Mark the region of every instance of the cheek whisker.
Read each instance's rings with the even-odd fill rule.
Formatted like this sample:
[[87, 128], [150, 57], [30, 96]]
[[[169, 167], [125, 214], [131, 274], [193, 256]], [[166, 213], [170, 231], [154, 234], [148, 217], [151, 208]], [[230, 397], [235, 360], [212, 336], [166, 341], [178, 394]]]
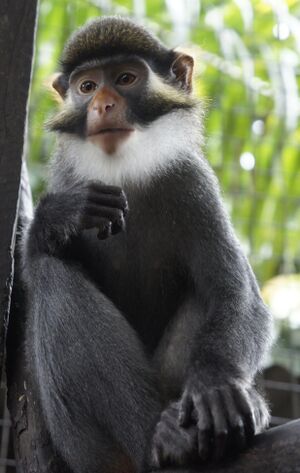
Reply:
[[57, 114], [52, 117], [46, 121], [45, 126], [47, 130], [52, 131], [65, 132], [74, 134], [78, 134], [80, 136], [86, 136], [87, 108], [86, 104], [77, 108], [73, 105], [68, 105], [62, 110]]

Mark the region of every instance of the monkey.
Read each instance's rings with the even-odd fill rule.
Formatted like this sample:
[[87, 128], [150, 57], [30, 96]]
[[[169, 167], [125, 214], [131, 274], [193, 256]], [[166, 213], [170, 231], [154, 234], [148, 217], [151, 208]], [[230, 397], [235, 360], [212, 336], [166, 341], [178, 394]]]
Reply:
[[203, 154], [202, 107], [192, 89], [194, 58], [166, 46], [144, 27], [122, 17], [101, 17], [92, 20], [75, 32], [66, 43], [60, 59], [60, 70], [52, 85], [62, 100], [62, 107], [47, 123], [48, 129], [56, 134], [57, 142], [51, 165], [46, 193], [41, 198], [23, 237], [23, 277], [27, 295], [26, 353], [28, 365], [36, 384], [43, 415], [54, 447], [74, 473], [139, 473], [170, 468], [192, 471], [193, 466], [224, 458], [232, 451], [244, 450], [255, 434], [267, 427], [269, 418], [268, 404], [256, 388], [254, 378], [270, 345], [272, 318], [261, 298], [256, 278], [238, 241], [224, 205], [216, 176]]

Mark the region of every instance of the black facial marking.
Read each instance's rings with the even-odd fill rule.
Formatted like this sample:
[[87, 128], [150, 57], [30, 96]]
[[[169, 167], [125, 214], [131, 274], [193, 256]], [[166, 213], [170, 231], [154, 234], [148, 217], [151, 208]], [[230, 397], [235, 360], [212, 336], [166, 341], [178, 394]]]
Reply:
[[86, 129], [87, 113], [87, 102], [83, 105], [65, 109], [53, 117], [49, 119], [46, 124], [46, 128], [51, 131], [65, 132], [79, 135], [80, 136], [85, 136]]
[[175, 110], [186, 109], [191, 109], [195, 106], [195, 102], [189, 101], [177, 101], [161, 94], [149, 91], [150, 92], [145, 91], [145, 93], [127, 98], [129, 104], [127, 117], [129, 122], [134, 123], [138, 123], [142, 125], [148, 125], [160, 117], [169, 113]]

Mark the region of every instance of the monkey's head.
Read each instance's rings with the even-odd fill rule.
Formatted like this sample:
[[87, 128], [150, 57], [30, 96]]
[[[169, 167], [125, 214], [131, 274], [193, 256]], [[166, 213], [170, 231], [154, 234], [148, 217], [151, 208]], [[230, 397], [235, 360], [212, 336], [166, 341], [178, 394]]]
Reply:
[[53, 86], [65, 102], [63, 108], [49, 123], [50, 129], [75, 135], [99, 148], [107, 155], [112, 155], [139, 130], [147, 128], [158, 119], [176, 110], [189, 109], [194, 108], [195, 102], [191, 95], [192, 83], [193, 59], [189, 56], [167, 48], [157, 39], [143, 28], [129, 20], [116, 17], [105, 17], [90, 22], [73, 34], [65, 47], [60, 61], [61, 71], [54, 81]]

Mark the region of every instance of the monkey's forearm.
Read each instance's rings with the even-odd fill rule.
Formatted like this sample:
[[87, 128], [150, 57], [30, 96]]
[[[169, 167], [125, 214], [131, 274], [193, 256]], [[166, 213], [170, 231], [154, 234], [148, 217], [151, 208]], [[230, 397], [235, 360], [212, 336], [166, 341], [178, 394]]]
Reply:
[[224, 367], [223, 373], [232, 371], [233, 376], [253, 377], [259, 366], [266, 350], [269, 346], [271, 327], [271, 320], [270, 315], [261, 298], [255, 277], [243, 252], [235, 237], [222, 205], [217, 195], [215, 195], [213, 205], [207, 206], [198, 213], [196, 223], [191, 231], [192, 238], [186, 242], [186, 263], [199, 306], [199, 333], [194, 335], [194, 356], [198, 365], [202, 363], [204, 370], [207, 365], [210, 372], [213, 365], [214, 356], [218, 359], [219, 373], [222, 373], [222, 363]]
[[270, 345], [271, 324], [270, 315], [259, 296], [249, 295], [245, 293], [229, 300], [217, 301], [212, 305], [208, 314], [209, 321], [203, 335], [207, 333], [208, 339], [214, 338], [213, 351], [206, 345], [209, 357], [209, 352], [214, 351], [216, 355], [221, 354], [225, 364], [227, 360], [229, 370], [248, 378], [252, 378], [260, 367], [265, 353]]
[[221, 288], [211, 289], [204, 322], [201, 326], [201, 332], [195, 336], [194, 344], [192, 369], [196, 369], [199, 373], [201, 372], [206, 379], [211, 378], [212, 382], [216, 379], [220, 380], [228, 378], [235, 379], [242, 379], [251, 381], [262, 363], [263, 357], [270, 344], [271, 322], [269, 313], [261, 299], [259, 294], [250, 287], [248, 282], [234, 294], [226, 285]]

